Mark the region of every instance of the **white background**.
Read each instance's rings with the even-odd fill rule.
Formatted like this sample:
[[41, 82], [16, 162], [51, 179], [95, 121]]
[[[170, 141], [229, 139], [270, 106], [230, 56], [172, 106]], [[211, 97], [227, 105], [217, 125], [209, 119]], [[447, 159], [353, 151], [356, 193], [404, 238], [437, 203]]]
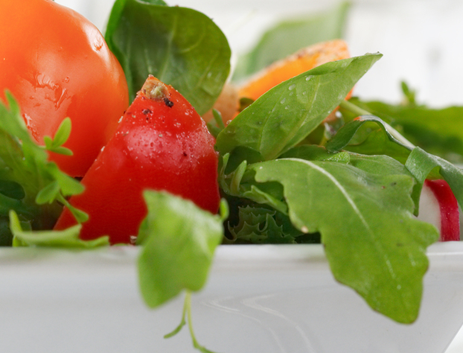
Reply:
[[[435, 107], [453, 104], [463, 105], [463, 95], [460, 87], [463, 80], [463, 69], [460, 64], [463, 57], [463, 2], [456, 0], [411, 0], [395, 1], [353, 0], [347, 28], [347, 39], [352, 55], [361, 55], [368, 52], [380, 52], [385, 55], [358, 84], [355, 93], [365, 98], [376, 98], [394, 102], [398, 101], [401, 96], [399, 86], [400, 80], [406, 80], [412, 88], [417, 88], [419, 100]], [[252, 45], [266, 28], [279, 19], [303, 15], [332, 7], [338, 2], [334, 0], [317, 1], [313, 0], [287, 0], [278, 2], [262, 0], [236, 0], [232, 1], [202, 0], [177, 0], [168, 4], [194, 8], [203, 12], [215, 20], [228, 37], [234, 54], [244, 51]], [[88, 18], [103, 31], [113, 0], [56, 0], [58, 2], [76, 9]]]
[[[367, 52], [380, 52], [385, 55], [366, 76], [357, 85], [355, 93], [363, 98], [380, 99], [396, 102], [400, 99], [399, 80], [406, 80], [411, 87], [418, 89], [418, 100], [435, 107], [453, 104], [463, 105], [463, 90], [460, 85], [463, 80], [463, 1], [451, 0], [406, 0], [400, 1], [358, 0], [353, 2], [347, 28], [347, 39], [352, 55], [361, 55]], [[204, 0], [177, 0], [168, 4], [194, 8], [205, 13], [215, 20], [228, 37], [233, 51], [236, 55], [251, 47], [265, 29], [280, 18], [286, 18], [325, 9], [335, 5], [336, 1], [287, 0], [278, 2], [265, 0], [236, 0], [232, 1]], [[57, 0], [57, 2], [77, 10], [88, 18], [103, 31], [112, 5], [112, 0]], [[446, 353], [463, 352], [463, 331], [448, 349]]]

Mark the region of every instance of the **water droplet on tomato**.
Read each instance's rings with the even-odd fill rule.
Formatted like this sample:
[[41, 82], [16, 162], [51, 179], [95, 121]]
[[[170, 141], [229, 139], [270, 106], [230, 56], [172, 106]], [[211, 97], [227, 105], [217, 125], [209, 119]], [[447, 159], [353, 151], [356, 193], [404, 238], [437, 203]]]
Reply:
[[93, 43], [93, 47], [95, 51], [100, 51], [104, 45], [102, 37], [98, 36], [96, 36], [94, 41]]
[[24, 114], [24, 116], [25, 122], [27, 127], [30, 127], [31, 125], [32, 120], [30, 116], [26, 114]]
[[56, 109], [59, 109], [61, 105], [65, 99], [67, 95], [67, 91], [64, 87], [64, 89], [56, 89], [55, 92], [55, 98], [54, 100]]
[[29, 115], [25, 114], [23, 114], [23, 116], [26, 126], [30, 132], [32, 136], [35, 140], [38, 140], [38, 134], [35, 128], [34, 127], [32, 119]]

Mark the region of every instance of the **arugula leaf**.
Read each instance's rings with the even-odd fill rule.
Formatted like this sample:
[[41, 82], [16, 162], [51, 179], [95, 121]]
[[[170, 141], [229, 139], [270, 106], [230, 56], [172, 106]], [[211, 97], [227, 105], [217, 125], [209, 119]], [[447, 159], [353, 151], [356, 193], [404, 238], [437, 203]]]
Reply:
[[356, 99], [351, 101], [360, 106], [389, 123], [398, 129], [400, 129], [404, 136], [414, 144], [429, 152], [440, 156], [451, 161], [461, 163], [463, 160], [463, 121], [461, 118], [463, 115], [463, 107], [459, 106], [448, 107], [441, 109], [434, 109], [421, 105], [412, 104], [402, 105], [394, 105], [376, 101], [363, 101]]
[[300, 145], [293, 148], [287, 152], [281, 155], [280, 158], [295, 158], [308, 160], [331, 161], [343, 163], [350, 163], [350, 157], [349, 153], [345, 152], [333, 153], [328, 152], [326, 148], [321, 146], [313, 145]]
[[105, 36], [108, 45], [114, 53], [123, 67], [128, 82], [131, 101], [135, 96], [136, 92], [143, 84], [150, 73], [162, 81], [173, 86], [190, 102], [200, 115], [208, 111], [219, 95], [230, 71], [230, 60], [231, 52], [226, 38], [222, 32], [209, 17], [192, 9], [180, 7], [168, 7], [161, 1], [117, 0], [112, 9]]
[[369, 173], [381, 175], [404, 175], [410, 177], [414, 177], [410, 172], [404, 165], [393, 158], [386, 155], [366, 155], [350, 153], [350, 159], [349, 164], [353, 166]]
[[341, 163], [292, 159], [281, 159], [273, 161], [267, 161], [250, 166], [255, 172], [256, 182], [280, 182], [284, 187], [284, 195], [289, 208], [289, 215], [294, 225], [303, 232], [320, 232], [330, 266], [336, 279], [356, 290], [373, 309], [399, 322], [411, 324], [417, 317], [423, 290], [422, 279], [429, 265], [425, 252], [427, 247], [438, 239], [438, 232], [432, 225], [419, 221], [412, 216], [414, 205], [410, 195], [415, 181], [412, 177], [401, 174], [382, 175], [368, 173], [352, 166]]
[[[338, 130], [335, 136], [331, 138], [326, 145], [329, 150], [334, 151], [344, 148], [349, 151], [371, 155], [385, 154], [396, 159], [402, 163], [406, 161], [410, 152], [415, 146], [410, 142], [396, 130], [386, 122], [379, 118], [371, 115], [371, 113], [365, 110], [360, 106], [352, 104], [352, 100], [341, 102], [340, 106], [342, 115], [348, 119], [348, 122]], [[379, 125], [379, 128], [374, 127]]]
[[349, 2], [342, 2], [331, 10], [304, 18], [282, 21], [267, 31], [262, 37], [257, 45], [248, 53], [239, 57], [237, 66], [234, 73], [233, 80], [239, 80], [254, 73], [283, 58], [301, 49], [310, 45], [325, 41], [342, 38], [347, 18], [349, 7]]
[[199, 291], [205, 284], [215, 249], [221, 242], [223, 235], [223, 227], [221, 218], [199, 208], [191, 202], [165, 192], [145, 191], [144, 195], [148, 208], [148, 215], [142, 223], [138, 234], [137, 243], [143, 246], [138, 262], [140, 288], [144, 299], [148, 306], [154, 308], [173, 298], [183, 290]]
[[410, 148], [403, 144], [392, 135], [388, 130], [384, 122], [380, 118], [373, 116], [359, 116], [359, 117], [347, 123], [342, 127], [339, 130], [336, 134], [326, 145], [327, 150], [331, 152], [335, 152], [339, 151], [349, 144], [352, 139], [361, 126], [369, 122], [374, 122], [379, 125], [381, 129], [385, 132], [388, 139], [392, 142], [396, 144], [400, 145], [404, 148], [409, 152]]
[[231, 152], [237, 147], [249, 149], [260, 156], [259, 160], [272, 160], [299, 143], [322, 122], [331, 111], [335, 109], [355, 84], [381, 56], [380, 54], [367, 54], [362, 56], [326, 63], [282, 83], [268, 91], [240, 113], [217, 137], [216, 148], [223, 155]]
[[428, 153], [417, 146], [411, 153], [404, 166], [411, 172], [421, 185], [423, 184], [425, 180], [434, 168], [438, 168], [440, 174], [449, 185], [457, 200], [460, 206], [463, 207], [463, 171], [447, 161], [437, 156]]
[[92, 240], [87, 241], [79, 239], [79, 236], [81, 225], [79, 224], [62, 231], [35, 231], [23, 230], [19, 219], [16, 213], [12, 209], [10, 212], [10, 229], [14, 236], [13, 241], [13, 246], [18, 247], [26, 246], [45, 247], [71, 248], [76, 249], [86, 249], [104, 246], [109, 246], [109, 237], [105, 236]]
[[358, 144], [345, 146], [344, 149], [351, 152], [368, 155], [377, 155], [384, 154], [389, 156], [404, 164], [410, 153], [410, 150], [406, 148], [402, 145], [395, 142], [390, 139], [390, 137], [384, 129], [380, 128], [373, 131], [368, 134], [366, 139], [362, 142]]
[[[30, 136], [20, 112], [19, 106], [10, 93], [6, 92], [8, 107], [0, 101], [0, 138], [2, 142], [0, 146], [0, 215], [4, 221], [9, 217], [10, 210], [14, 210], [22, 221], [29, 224], [32, 229], [51, 229], [62, 210], [61, 201], [66, 196], [74, 195], [83, 191], [83, 187], [80, 183], [59, 170], [55, 163], [48, 162], [48, 156], [45, 150], [34, 142]], [[0, 237], [4, 239], [11, 239], [12, 235], [6, 227], [1, 227], [0, 231], [5, 232]], [[64, 142], [66, 135], [65, 131], [57, 139], [58, 143]], [[65, 130], [71, 128], [64, 126]]]

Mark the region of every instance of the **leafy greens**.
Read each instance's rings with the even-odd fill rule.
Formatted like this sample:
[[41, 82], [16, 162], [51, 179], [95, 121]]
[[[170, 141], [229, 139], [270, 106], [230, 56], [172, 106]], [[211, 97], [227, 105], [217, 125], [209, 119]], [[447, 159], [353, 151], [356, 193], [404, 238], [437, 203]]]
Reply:
[[[424, 180], [429, 176], [447, 179], [461, 206], [463, 202], [463, 176], [461, 171], [443, 159], [410, 144], [392, 126], [404, 131], [426, 131], [429, 136], [437, 134], [451, 145], [453, 152], [460, 153], [461, 135], [436, 123], [432, 110], [416, 105], [414, 92], [404, 86], [407, 105], [398, 107], [353, 99], [348, 103], [342, 101], [355, 84], [382, 55], [376, 53], [324, 64], [278, 85], [244, 108], [227, 127], [219, 124], [213, 131], [220, 160], [219, 181], [222, 194], [230, 206], [230, 217], [209, 214], [187, 201], [164, 192], [145, 191], [148, 213], [139, 230], [137, 244], [142, 246], [138, 263], [141, 294], [149, 307], [158, 307], [186, 290], [187, 296], [181, 324], [171, 335], [182, 329], [187, 315], [195, 348], [209, 352], [198, 344], [192, 332], [189, 293], [200, 290], [205, 284], [216, 247], [221, 243], [322, 243], [334, 277], [359, 293], [373, 309], [399, 322], [410, 323], [417, 319], [423, 287], [422, 280], [428, 266], [425, 249], [439, 237], [435, 227], [414, 218]], [[230, 49], [223, 33], [207, 16], [191, 9], [167, 6], [162, 0], [116, 0], [107, 26], [106, 40], [124, 68], [132, 99], [149, 73], [177, 88], [201, 114], [209, 110], [221, 91], [230, 69]], [[106, 236], [87, 243], [79, 239], [79, 225], [60, 232], [40, 230], [50, 229], [65, 203], [80, 221], [85, 221], [85, 214], [71, 207], [65, 198], [83, 191], [81, 184], [59, 171], [55, 164], [47, 161], [47, 152], [30, 138], [15, 101], [8, 95], [8, 107], [0, 102], [0, 229], [3, 245], [87, 248], [108, 245]], [[297, 45], [305, 46], [321, 39], [314, 30], [305, 43], [291, 42], [275, 56], [269, 55], [278, 39], [311, 28], [328, 27], [322, 35], [329, 39], [340, 37], [348, 5], [343, 4], [332, 12], [311, 20], [292, 24], [284, 23], [267, 34], [256, 48], [244, 60], [238, 75], [247, 75], [269, 64]], [[71, 154], [61, 146], [70, 134], [70, 121], [66, 120], [53, 138], [45, 138], [45, 149], [58, 153]], [[330, 125], [323, 120], [341, 104], [342, 118]], [[456, 113], [452, 110], [438, 112], [452, 121]], [[220, 113], [213, 112], [217, 122], [221, 122]]]
[[199, 114], [203, 114], [209, 110], [219, 95], [230, 71], [230, 60], [231, 52], [227, 40], [222, 32], [209, 17], [192, 9], [180, 7], [170, 7], [160, 0], [153, 1], [117, 0], [114, 4], [108, 24], [105, 36], [108, 45], [117, 57], [123, 68], [128, 82], [130, 97], [132, 101], [137, 91], [141, 88], [147, 76], [151, 74], [163, 82], [176, 88], [193, 106]]
[[320, 66], [286, 81], [268, 91], [240, 113], [218, 136], [216, 146], [218, 150], [222, 155], [233, 151], [237, 147], [251, 149], [258, 160], [265, 160], [274, 159], [299, 143], [323, 121], [340, 103], [356, 83], [381, 56], [380, 54], [368, 54], [363, 56], [331, 62]]
[[[22, 225], [27, 229], [48, 229], [52, 228], [61, 211], [61, 203], [67, 203], [65, 197], [80, 193], [84, 190], [80, 183], [59, 170], [55, 163], [49, 162], [47, 152], [32, 140], [20, 112], [19, 107], [13, 97], [7, 92], [8, 106], [0, 102], [0, 154], [0, 223], [2, 231], [2, 245], [11, 245], [12, 239], [12, 233], [8, 231], [9, 227], [9, 214], [11, 210], [15, 211]], [[55, 152], [59, 152], [68, 134], [70, 127], [69, 121], [65, 121], [59, 129], [55, 139], [48, 138], [49, 144]], [[70, 209], [80, 221], [84, 220], [86, 215], [69, 205]]]

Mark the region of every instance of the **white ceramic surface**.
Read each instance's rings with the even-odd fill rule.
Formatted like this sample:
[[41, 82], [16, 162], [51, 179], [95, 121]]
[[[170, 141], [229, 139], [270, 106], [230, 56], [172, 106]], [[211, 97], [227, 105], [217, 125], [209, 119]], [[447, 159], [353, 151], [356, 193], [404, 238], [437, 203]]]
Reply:
[[[198, 339], [210, 349], [224, 353], [267, 353], [350, 352], [381, 353], [406, 352], [443, 353], [463, 322], [463, 243], [439, 243], [428, 249], [431, 265], [425, 280], [425, 288], [420, 318], [412, 325], [400, 325], [374, 312], [351, 290], [333, 280], [320, 245], [270, 246], [221, 246], [217, 253], [209, 281], [205, 290], [193, 296], [193, 314], [194, 326]], [[131, 247], [116, 247], [108, 249], [82, 252], [35, 249], [0, 249], [0, 331], [3, 338], [0, 342], [0, 351], [12, 353], [32, 352], [36, 353], [167, 352], [194, 352], [187, 330], [168, 340], [162, 338], [179, 323], [182, 307], [182, 298], [177, 299], [157, 310], [148, 310], [139, 296], [135, 265], [138, 249]]]

